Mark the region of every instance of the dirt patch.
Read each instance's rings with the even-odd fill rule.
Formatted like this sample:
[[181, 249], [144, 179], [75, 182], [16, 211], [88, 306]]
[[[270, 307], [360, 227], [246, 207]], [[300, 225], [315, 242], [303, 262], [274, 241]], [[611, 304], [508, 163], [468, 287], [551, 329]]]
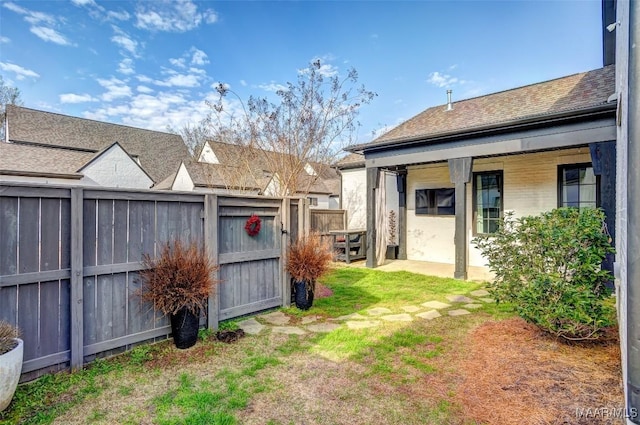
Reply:
[[314, 296], [316, 299], [325, 298], [329, 297], [333, 295], [333, 291], [329, 288], [321, 283], [317, 282], [315, 291]]
[[597, 415], [603, 408], [621, 409], [623, 405], [619, 344], [615, 330], [611, 331], [607, 342], [598, 344], [576, 344], [568, 345], [545, 335], [536, 328], [520, 319], [511, 319], [498, 322], [488, 322], [480, 326], [469, 336], [467, 353], [458, 366], [461, 381], [456, 392], [456, 397], [465, 418], [483, 423], [500, 425], [521, 424], [617, 424], [622, 422], [611, 415]]

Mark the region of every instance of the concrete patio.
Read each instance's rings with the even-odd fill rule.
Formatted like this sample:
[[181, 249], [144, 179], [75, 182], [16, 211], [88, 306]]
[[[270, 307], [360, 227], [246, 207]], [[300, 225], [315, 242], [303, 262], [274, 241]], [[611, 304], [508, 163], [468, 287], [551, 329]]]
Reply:
[[[385, 271], [405, 271], [433, 276], [453, 278], [454, 275], [455, 265], [451, 264], [440, 263], [411, 260], [385, 260], [384, 264], [375, 269]], [[482, 267], [468, 266], [468, 279], [474, 281], [489, 281], [493, 279], [493, 274], [487, 269]], [[366, 268], [366, 260], [356, 261], [344, 266], [353, 267]]]

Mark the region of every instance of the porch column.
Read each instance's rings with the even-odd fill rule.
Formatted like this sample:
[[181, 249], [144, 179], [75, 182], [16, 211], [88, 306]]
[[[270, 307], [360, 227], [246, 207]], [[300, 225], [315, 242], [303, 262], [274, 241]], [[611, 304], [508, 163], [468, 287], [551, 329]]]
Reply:
[[[600, 205], [605, 213], [605, 222], [612, 239], [612, 245], [615, 246], [615, 228], [616, 206], [616, 141], [603, 142], [593, 143], [589, 145], [594, 174], [600, 177]], [[602, 268], [609, 271], [613, 274], [613, 266], [615, 259], [615, 254], [611, 253], [607, 255], [602, 264]]]
[[454, 278], [465, 280], [467, 279], [467, 251], [468, 247], [466, 223], [467, 210], [466, 199], [466, 185], [471, 179], [472, 157], [461, 158], [449, 159], [448, 162], [451, 182], [455, 184], [455, 234], [454, 238], [455, 246], [455, 267]]
[[366, 241], [367, 245], [366, 258], [366, 266], [369, 268], [374, 268], [377, 266], [376, 255], [376, 197], [375, 195], [379, 179], [379, 173], [380, 169], [377, 167], [366, 168], [366, 206], [367, 228], [367, 236]]
[[397, 175], [396, 175], [399, 204], [398, 209], [398, 259], [403, 260], [407, 260], [407, 219], [406, 200], [407, 196], [406, 191], [407, 169], [405, 168], [397, 170]]

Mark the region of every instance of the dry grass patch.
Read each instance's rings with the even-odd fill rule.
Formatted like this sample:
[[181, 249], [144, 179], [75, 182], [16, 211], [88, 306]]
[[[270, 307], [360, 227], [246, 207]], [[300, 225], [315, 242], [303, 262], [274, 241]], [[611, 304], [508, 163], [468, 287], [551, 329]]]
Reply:
[[550, 338], [522, 320], [516, 318], [497, 322], [488, 322], [478, 327], [469, 337], [467, 355], [460, 363], [459, 369], [462, 379], [457, 391], [457, 400], [467, 418], [485, 424], [507, 425], [514, 424], [612, 424], [621, 422], [612, 418], [588, 418], [577, 415], [577, 409], [598, 408], [623, 408], [623, 400], [620, 363], [620, 349], [615, 330], [611, 330], [609, 341], [598, 344], [577, 344], [569, 345]]

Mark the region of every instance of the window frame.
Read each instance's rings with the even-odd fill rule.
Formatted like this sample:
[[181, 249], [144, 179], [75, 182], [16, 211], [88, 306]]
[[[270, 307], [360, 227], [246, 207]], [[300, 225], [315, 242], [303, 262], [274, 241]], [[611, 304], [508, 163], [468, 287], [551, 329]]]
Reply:
[[[573, 169], [586, 167], [594, 169], [592, 162], [584, 162], [580, 163], [562, 164], [558, 165], [557, 178], [557, 207], [560, 208], [564, 207], [563, 202], [563, 190], [564, 186], [563, 183], [564, 171], [567, 169]], [[599, 208], [601, 205], [601, 195], [600, 190], [601, 186], [600, 175], [595, 174], [595, 168], [594, 170], [594, 174], [596, 178], [596, 208]]]
[[[427, 188], [415, 189], [414, 194], [414, 199], [415, 203], [414, 208], [414, 212], [416, 216], [444, 217], [455, 217], [455, 207], [456, 203], [455, 194], [455, 188], [447, 187], [441, 187], [439, 188]], [[452, 191], [453, 201], [453, 205], [450, 207], [440, 207], [436, 206], [431, 208], [435, 209], [435, 213], [423, 212], [418, 212], [418, 192], [426, 192], [427, 200], [429, 197], [429, 192], [433, 192], [434, 200], [437, 204], [437, 191], [442, 191], [440, 190]], [[453, 213], [439, 213], [439, 208], [453, 208]], [[425, 207], [428, 209], [430, 207]]]
[[310, 196], [306, 198], [309, 200], [309, 205], [312, 206], [318, 206], [318, 201], [319, 201], [318, 197], [312, 197]]
[[493, 233], [478, 232], [478, 223], [477, 198], [476, 194], [477, 190], [477, 177], [483, 175], [499, 175], [499, 191], [500, 195], [499, 216], [497, 220], [504, 218], [504, 170], [489, 170], [491, 171], [473, 172], [472, 175], [472, 232], [473, 236], [486, 235], [492, 235]]

